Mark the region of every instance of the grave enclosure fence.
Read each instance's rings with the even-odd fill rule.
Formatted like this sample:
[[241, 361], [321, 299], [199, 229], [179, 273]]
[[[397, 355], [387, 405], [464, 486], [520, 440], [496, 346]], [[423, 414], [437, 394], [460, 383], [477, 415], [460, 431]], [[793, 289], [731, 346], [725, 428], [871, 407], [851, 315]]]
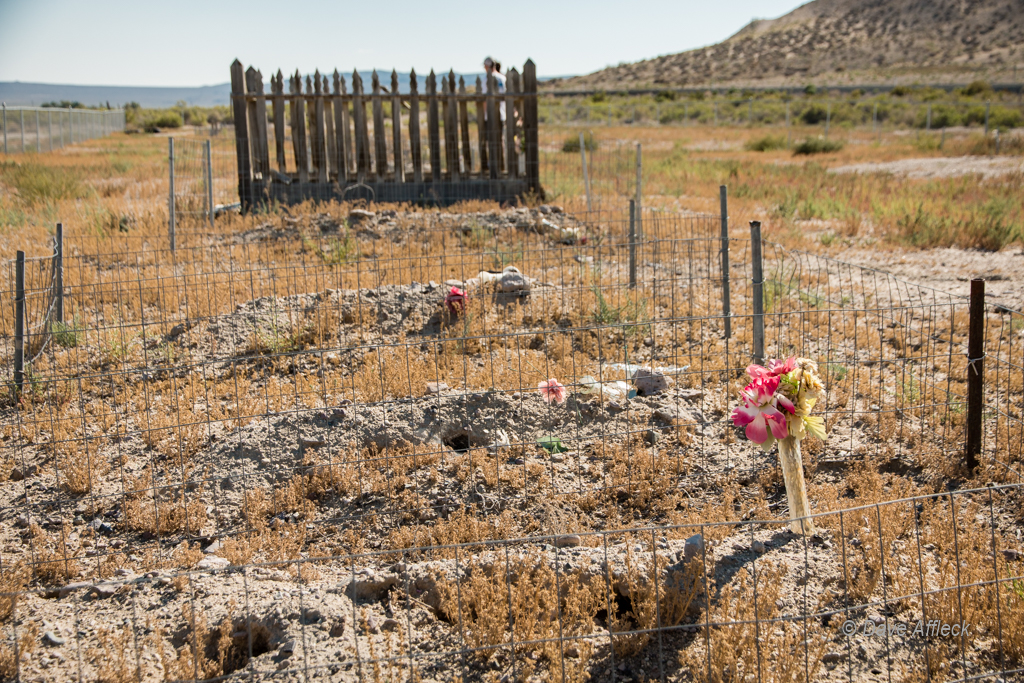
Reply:
[[419, 93], [419, 78], [413, 70], [409, 78], [409, 92], [400, 92], [398, 73], [392, 72], [389, 86], [381, 82], [374, 70], [368, 89], [357, 71], [351, 75], [351, 93], [342, 74], [302, 76], [297, 72], [286, 80], [281, 71], [270, 79], [271, 92], [265, 93], [262, 73], [250, 66], [246, 71], [237, 59], [231, 66], [232, 101], [237, 155], [239, 196], [243, 211], [275, 202], [290, 204], [309, 199], [409, 202], [447, 205], [461, 200], [482, 199], [512, 202], [528, 194], [540, 196], [536, 66], [528, 59], [521, 75], [515, 67], [508, 71], [505, 93], [500, 93], [492, 75], [485, 84], [478, 77], [473, 93], [453, 71], [441, 76], [440, 91], [433, 71], [425, 78], [425, 92]]

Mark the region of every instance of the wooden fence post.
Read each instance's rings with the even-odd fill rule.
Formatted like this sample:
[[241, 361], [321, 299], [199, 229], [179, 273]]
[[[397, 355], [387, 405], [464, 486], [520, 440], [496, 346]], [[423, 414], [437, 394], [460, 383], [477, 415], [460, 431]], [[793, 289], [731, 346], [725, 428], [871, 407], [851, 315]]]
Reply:
[[343, 186], [346, 182], [348, 177], [349, 139], [349, 133], [347, 121], [347, 105], [342, 98], [343, 88], [343, 79], [336, 68], [333, 74], [333, 93], [334, 97], [333, 110], [336, 144], [336, 155], [335, 163], [338, 183]]
[[250, 157], [247, 108], [245, 98], [246, 90], [243, 66], [237, 58], [231, 65], [232, 107], [235, 130], [237, 167], [239, 182], [239, 195], [242, 213], [248, 212], [251, 208], [251, 196], [252, 162]]
[[426, 78], [427, 112], [427, 125], [429, 152], [429, 157], [431, 168], [431, 181], [438, 184], [442, 179], [440, 143], [439, 116], [436, 75], [432, 69]]
[[752, 277], [753, 313], [753, 358], [755, 363], [764, 364], [764, 319], [763, 296], [763, 269], [762, 256], [761, 225], [759, 221], [750, 221], [751, 243]]
[[370, 170], [370, 157], [368, 131], [365, 106], [363, 98], [363, 85], [358, 71], [354, 70], [352, 76], [353, 116], [355, 141], [357, 183], [365, 183]]
[[965, 465], [970, 472], [974, 471], [978, 464], [978, 457], [982, 449], [984, 360], [985, 354], [984, 342], [985, 324], [985, 279], [977, 278], [971, 281], [969, 316], [968, 358], [967, 375], [967, 399]]
[[453, 70], [451, 70], [445, 81], [444, 89], [446, 93], [445, 104], [445, 115], [444, 120], [446, 148], [446, 163], [448, 167], [448, 178], [453, 181], [460, 181], [459, 137], [457, 124], [458, 118], [457, 93], [455, 86], [455, 79]]
[[636, 285], [636, 223], [635, 219], [637, 206], [635, 200], [629, 200], [629, 240], [628, 244], [629, 252], [629, 286], [632, 290]]
[[488, 153], [490, 162], [489, 169], [489, 177], [496, 180], [500, 174], [500, 163], [498, 150], [499, 142], [499, 115], [496, 97], [496, 79], [493, 74], [487, 76], [486, 99], [486, 121]]
[[285, 143], [285, 106], [283, 98], [283, 75], [279, 68], [276, 79], [272, 78], [272, 92], [275, 96], [272, 105], [274, 120], [275, 136], [275, 150], [278, 169], [281, 174], [287, 174]]
[[729, 235], [728, 230], [727, 186], [721, 184], [720, 189], [721, 229], [721, 259], [722, 281], [722, 304], [725, 338], [729, 339], [731, 335], [730, 287]]
[[372, 110], [374, 129], [375, 175], [376, 181], [382, 181], [386, 178], [388, 169], [387, 157], [386, 140], [379, 76], [374, 68], [371, 75], [372, 99]]
[[394, 181], [400, 183], [404, 182], [404, 162], [401, 129], [401, 100], [399, 92], [399, 88], [397, 72], [393, 69], [391, 77], [391, 91], [393, 147], [394, 171]]
[[265, 190], [269, 174], [269, 149], [267, 141], [266, 102], [263, 96], [263, 83], [261, 73], [250, 66], [246, 73], [246, 83], [247, 91], [258, 96], [255, 100], [247, 103], [252, 154], [253, 159], [252, 166], [253, 180], [260, 179], [264, 184]]
[[506, 144], [507, 178], [514, 178], [518, 176], [518, 152], [515, 137], [516, 129], [515, 100], [519, 92], [520, 81], [518, 72], [513, 66], [507, 75], [506, 90]]
[[205, 151], [206, 179], [207, 198], [208, 210], [208, 217], [211, 230], [214, 226], [215, 210], [213, 191], [212, 153], [212, 145], [211, 140], [206, 140], [204, 145]]
[[525, 146], [527, 187], [530, 192], [539, 195], [542, 191], [539, 179], [540, 164], [539, 159], [539, 144], [537, 86], [536, 66], [532, 60], [528, 59], [524, 65], [523, 76], [523, 90], [524, 94], [523, 113], [523, 121]]
[[[483, 99], [476, 99], [476, 115], [478, 146], [480, 162], [480, 177], [485, 177], [487, 173], [489, 161], [488, 160], [486, 130], [484, 111], [485, 105]], [[481, 80], [479, 76], [476, 77], [476, 95], [483, 95], [483, 88]]]
[[421, 184], [423, 180], [422, 161], [422, 153], [420, 133], [420, 125], [418, 81], [414, 68], [410, 70], [410, 116], [409, 121], [410, 153], [413, 170], [413, 181]]
[[463, 97], [459, 100], [459, 114], [463, 162], [466, 176], [469, 177], [473, 174], [473, 164], [470, 140], [468, 109], [468, 103], [465, 97], [467, 93], [464, 78], [460, 76], [459, 81], [459, 95]]
[[25, 332], [24, 328], [25, 316], [25, 255], [23, 251], [16, 251], [15, 317], [14, 334], [15, 338], [14, 359], [14, 379], [17, 392], [21, 392], [23, 388], [24, 376], [24, 362]]

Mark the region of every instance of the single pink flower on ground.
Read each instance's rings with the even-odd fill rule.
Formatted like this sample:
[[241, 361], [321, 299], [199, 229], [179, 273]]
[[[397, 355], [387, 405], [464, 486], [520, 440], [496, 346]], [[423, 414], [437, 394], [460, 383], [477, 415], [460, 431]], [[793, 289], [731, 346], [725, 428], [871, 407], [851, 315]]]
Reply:
[[453, 316], [458, 315], [464, 311], [468, 297], [467, 293], [462, 289], [452, 286], [445, 298], [445, 304], [450, 312]]
[[566, 399], [568, 393], [566, 387], [560, 383], [554, 378], [549, 379], [538, 384], [538, 389], [545, 401], [549, 404], [553, 402], [557, 404], [563, 403]]

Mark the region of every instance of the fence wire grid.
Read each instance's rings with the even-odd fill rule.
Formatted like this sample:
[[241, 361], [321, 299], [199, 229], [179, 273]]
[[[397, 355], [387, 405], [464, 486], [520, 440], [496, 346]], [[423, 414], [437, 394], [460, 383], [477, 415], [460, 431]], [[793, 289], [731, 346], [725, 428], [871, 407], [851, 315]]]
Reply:
[[[310, 216], [286, 211], [257, 215], [243, 233], [190, 232], [175, 247], [64, 255], [65, 328], [32, 363], [23, 387], [3, 408], [0, 593], [0, 675], [27, 680], [601, 680], [746, 681], [1015, 679], [1024, 665], [1024, 599], [1021, 470], [1024, 316], [1004, 309], [986, 311], [984, 448], [973, 480], [961, 471], [966, 419], [968, 301], [870, 269], [764, 242], [759, 289], [746, 225], [723, 238], [720, 216], [643, 211], [639, 222], [622, 211], [635, 189], [626, 183], [594, 194], [624, 193], [589, 213], [572, 215], [555, 206], [462, 212], [321, 203]], [[815, 359], [828, 389], [819, 406], [829, 438], [805, 443], [804, 461], [818, 533], [793, 535], [777, 458], [746, 440], [729, 419], [756, 345], [755, 291], [762, 291], [765, 356]], [[554, 378], [566, 388], [565, 402], [547, 401], [537, 385]], [[0, 352], [13, 358], [13, 316], [6, 315]], [[15, 289], [8, 283], [0, 310], [14, 311]]]

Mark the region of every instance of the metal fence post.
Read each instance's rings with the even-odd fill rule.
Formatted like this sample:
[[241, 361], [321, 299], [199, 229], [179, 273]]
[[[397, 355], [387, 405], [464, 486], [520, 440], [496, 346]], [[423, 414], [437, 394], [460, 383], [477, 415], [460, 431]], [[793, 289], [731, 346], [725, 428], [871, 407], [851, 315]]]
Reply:
[[206, 165], [207, 175], [207, 196], [209, 219], [211, 230], [214, 226], [215, 210], [213, 202], [213, 185], [212, 160], [211, 141], [206, 139], [205, 144]]
[[984, 303], [985, 293], [985, 279], [977, 278], [971, 281], [969, 316], [968, 360], [967, 373], [967, 402], [965, 464], [971, 472], [978, 466], [978, 456], [982, 449], [982, 423], [983, 401], [984, 363], [985, 352], [984, 347], [985, 315]]
[[15, 318], [14, 378], [17, 392], [22, 391], [24, 379], [24, 348], [25, 295], [25, 255], [23, 251], [16, 251]]
[[56, 223], [55, 257], [53, 280], [55, 303], [54, 317], [57, 322], [64, 322], [64, 297], [63, 274], [63, 241], [63, 223]]
[[636, 214], [637, 206], [635, 200], [630, 200], [629, 206], [629, 287], [634, 289], [636, 285]]
[[720, 185], [721, 227], [721, 258], [722, 280], [722, 305], [724, 324], [725, 338], [729, 339], [731, 334], [730, 289], [730, 273], [727, 200], [727, 185]]
[[587, 209], [588, 213], [592, 213], [592, 207], [591, 192], [585, 146], [585, 136], [582, 131], [579, 136], [581, 156], [581, 160], [587, 203]]
[[642, 152], [641, 143], [638, 142], [636, 148], [636, 229], [637, 239], [643, 241], [642, 209]]
[[791, 148], [791, 139], [792, 135], [791, 124], [791, 116], [790, 103], [788, 100], [786, 103], [786, 118], [787, 140], [787, 149]]
[[174, 141], [173, 137], [169, 137], [169, 196], [168, 200], [169, 214], [169, 233], [170, 249], [175, 251], [175, 207], [174, 184]]
[[751, 243], [752, 277], [753, 315], [753, 355], [755, 363], [764, 364], [764, 328], [763, 275], [761, 229], [761, 223], [757, 221], [750, 221]]

